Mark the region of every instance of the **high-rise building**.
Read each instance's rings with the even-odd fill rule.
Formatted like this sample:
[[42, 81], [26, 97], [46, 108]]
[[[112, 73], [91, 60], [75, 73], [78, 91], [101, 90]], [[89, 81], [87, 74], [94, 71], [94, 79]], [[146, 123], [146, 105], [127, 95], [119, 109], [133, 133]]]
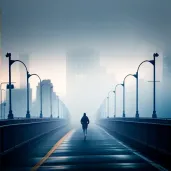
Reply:
[[66, 91], [67, 95], [71, 95], [73, 93], [77, 91], [78, 93], [78, 90], [81, 86], [85, 85], [85, 80], [87, 75], [92, 74], [94, 73], [93, 69], [95, 70], [97, 67], [98, 66], [99, 68], [100, 62], [99, 56], [95, 53], [93, 49], [75, 49], [71, 51], [70, 50], [67, 54], [66, 65]]
[[[23, 89], [12, 89], [12, 110], [15, 118], [16, 117], [26, 117], [27, 107], [27, 91], [24, 87]], [[9, 112], [9, 95], [7, 90], [6, 96], [6, 100], [7, 104], [6, 108], [6, 112], [5, 116], [8, 116]], [[32, 107], [32, 89], [30, 89], [29, 100], [30, 106], [30, 110]]]
[[[80, 113], [80, 115], [85, 111], [89, 112], [93, 112], [95, 111], [90, 111], [91, 109], [98, 107], [99, 103], [101, 103], [101, 100], [105, 91], [105, 89], [109, 83], [109, 78], [105, 71], [105, 69], [100, 66], [100, 57], [99, 55], [94, 49], [90, 48], [77, 48], [70, 51], [68, 51], [66, 59], [66, 85], [67, 103], [70, 109], [74, 114], [78, 116]], [[98, 93], [96, 92], [101, 92], [98, 94], [102, 94], [102, 97], [99, 98], [100, 101], [95, 100], [96, 96]]]
[[[20, 88], [26, 88], [26, 71], [23, 65], [21, 64], [19, 65], [20, 79]], [[25, 66], [26, 65], [29, 71], [29, 55], [27, 54], [20, 54], [19, 57], [19, 61], [20, 59], [23, 63], [24, 61]]]
[[170, 117], [171, 109], [171, 90], [170, 92], [171, 88], [171, 78], [170, 80], [171, 76], [171, 52], [170, 50], [166, 50], [168, 51], [165, 51], [163, 59], [163, 77], [161, 85], [162, 83], [162, 109], [161, 113], [162, 111], [162, 116], [165, 117]]
[[[51, 80], [42, 80], [42, 103], [43, 117], [49, 117], [51, 114], [50, 104], [50, 100], [51, 86], [53, 86], [53, 83], [52, 85]], [[34, 116], [38, 116], [40, 113], [40, 82], [37, 87], [36, 94], [36, 98], [34, 102], [33, 107], [32, 109], [34, 114], [36, 115]], [[57, 117], [58, 111], [58, 98], [55, 92], [53, 90], [52, 95], [52, 111], [53, 117]]]

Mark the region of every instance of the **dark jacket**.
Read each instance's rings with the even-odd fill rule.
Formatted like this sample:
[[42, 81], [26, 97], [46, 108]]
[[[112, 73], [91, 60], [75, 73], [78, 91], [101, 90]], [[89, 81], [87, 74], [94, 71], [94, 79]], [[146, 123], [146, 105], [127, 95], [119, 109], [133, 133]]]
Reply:
[[86, 116], [84, 116], [82, 117], [80, 122], [82, 123], [80, 124], [87, 124], [85, 125], [89, 124], [89, 118]]

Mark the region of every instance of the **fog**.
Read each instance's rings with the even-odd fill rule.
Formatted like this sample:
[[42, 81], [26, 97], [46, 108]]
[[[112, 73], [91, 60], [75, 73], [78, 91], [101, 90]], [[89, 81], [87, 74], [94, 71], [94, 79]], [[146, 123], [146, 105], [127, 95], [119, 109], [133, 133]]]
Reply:
[[[170, 48], [171, 40], [171, 0], [144, 0], [140, 1], [134, 0], [70, 0], [17, 0], [13, 1], [9, 0], [0, 0], [0, 8], [2, 12], [2, 32], [1, 75], [1, 82], [8, 79], [8, 71], [7, 60], [4, 55], [8, 52], [12, 52], [12, 59], [20, 59], [22, 53], [28, 54], [29, 58], [29, 69], [30, 73], [38, 73], [42, 79], [50, 79], [54, 87], [54, 91], [67, 106], [72, 116], [72, 120], [77, 124], [85, 111], [92, 121], [96, 116], [98, 109], [110, 90], [114, 90], [115, 85], [123, 82], [124, 77], [128, 74], [135, 74], [138, 66], [143, 60], [153, 60], [153, 53], [157, 52], [160, 56], [156, 60], [156, 80], [161, 81], [156, 83], [156, 109], [159, 117], [170, 117], [171, 110], [170, 105], [171, 96], [170, 91], [171, 82], [170, 79], [171, 52]], [[141, 66], [139, 74], [139, 104], [140, 116], [147, 117], [151, 117], [153, 110], [153, 90], [152, 83], [147, 81], [153, 81], [153, 68], [151, 64], [146, 63]], [[135, 117], [135, 78], [128, 77], [126, 81], [126, 116], [131, 117]], [[20, 75], [19, 65], [17, 64], [12, 67], [13, 76], [11, 80], [16, 81], [16, 87], [19, 88], [21, 80]], [[122, 116], [122, 88], [117, 88], [117, 116]], [[39, 81], [35, 78], [31, 78], [30, 82], [33, 93], [32, 97], [33, 104], [36, 100], [36, 87]], [[110, 93], [110, 117], [114, 116], [114, 96]], [[44, 116], [50, 116], [45, 113]]]

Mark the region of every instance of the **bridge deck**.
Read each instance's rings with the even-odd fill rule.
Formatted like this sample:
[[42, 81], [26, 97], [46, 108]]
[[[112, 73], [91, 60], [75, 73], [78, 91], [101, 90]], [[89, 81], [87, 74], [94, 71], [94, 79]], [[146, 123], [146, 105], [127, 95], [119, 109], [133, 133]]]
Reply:
[[[42, 145], [37, 147], [38, 154], [36, 153], [30, 158], [25, 162], [21, 164], [20, 169], [18, 168], [15, 170], [29, 170], [38, 163], [37, 167], [39, 171], [56, 170], [85, 170], [89, 169], [98, 170], [147, 170], [160, 170], [153, 166], [154, 162], [150, 164], [150, 162], [137, 155], [136, 151], [134, 151], [125, 146], [113, 137], [111, 136], [105, 131], [97, 126], [94, 125], [89, 127], [88, 132], [87, 139], [85, 142], [83, 139], [83, 134], [81, 128], [76, 129], [67, 137], [62, 141], [60, 145], [58, 143], [54, 148], [55, 140], [55, 134], [49, 138], [47, 142]], [[44, 149], [51, 149], [55, 149], [49, 152], [49, 156], [45, 161], [40, 164], [40, 162], [45, 155], [44, 151], [47, 151]]]

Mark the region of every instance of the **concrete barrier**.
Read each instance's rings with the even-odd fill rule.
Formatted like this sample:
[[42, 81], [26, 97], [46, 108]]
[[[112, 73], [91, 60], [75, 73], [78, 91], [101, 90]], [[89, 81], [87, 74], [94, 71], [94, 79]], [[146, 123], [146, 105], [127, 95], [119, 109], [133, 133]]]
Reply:
[[132, 140], [145, 146], [166, 154], [171, 156], [171, 125], [169, 124], [150, 123], [146, 122], [140, 122], [132, 121], [109, 119], [101, 119], [97, 121], [97, 125], [98, 124], [103, 127], [110, 131], [114, 132], [122, 136], [127, 138], [128, 140]]
[[15, 124], [0, 126], [0, 154], [1, 156], [16, 148], [17, 147], [21, 146], [26, 143], [49, 132], [61, 127], [68, 125], [68, 120], [62, 119], [51, 119], [49, 120], [45, 120], [40, 122], [36, 121], [38, 122], [25, 123]]

